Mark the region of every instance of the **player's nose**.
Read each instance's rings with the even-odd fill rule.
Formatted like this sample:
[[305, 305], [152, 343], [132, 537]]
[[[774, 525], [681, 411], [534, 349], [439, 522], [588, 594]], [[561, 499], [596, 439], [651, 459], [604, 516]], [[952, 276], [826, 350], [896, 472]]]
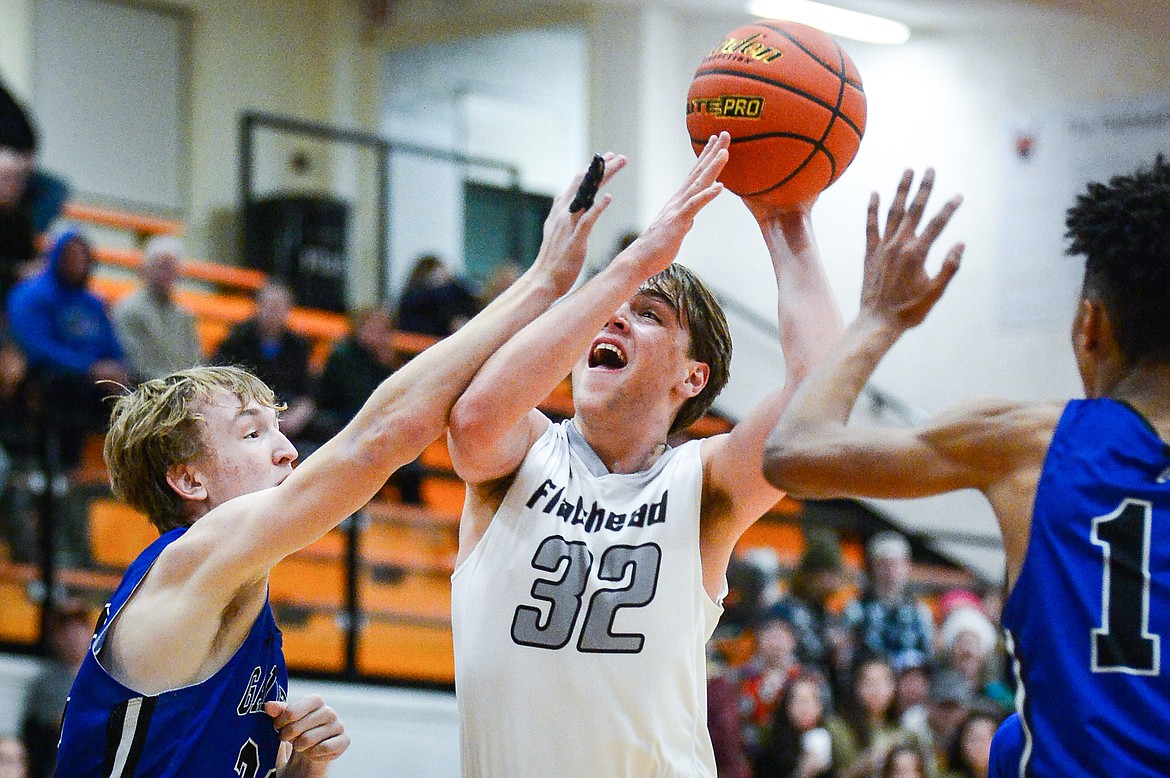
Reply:
[[627, 331], [629, 327], [628, 313], [623, 306], [623, 309], [620, 309], [611, 316], [606, 325], [606, 329], [611, 329], [623, 332]]
[[281, 465], [290, 464], [297, 459], [298, 453], [295, 447], [287, 437], [282, 432], [278, 432], [279, 439], [276, 447], [273, 452], [273, 458], [274, 464]]

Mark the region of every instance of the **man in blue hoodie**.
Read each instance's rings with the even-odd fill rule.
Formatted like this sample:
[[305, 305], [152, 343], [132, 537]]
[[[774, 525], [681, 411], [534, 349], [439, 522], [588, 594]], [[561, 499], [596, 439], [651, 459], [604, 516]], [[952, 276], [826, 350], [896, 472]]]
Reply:
[[103, 430], [109, 411], [101, 398], [131, 384], [131, 379], [112, 325], [102, 301], [87, 288], [94, 257], [90, 245], [79, 232], [68, 230], [57, 236], [48, 252], [46, 268], [40, 274], [16, 284], [9, 296], [7, 305], [11, 334], [27, 356], [31, 373], [42, 389], [46, 409], [58, 432], [62, 464], [68, 471], [79, 463], [86, 433]]

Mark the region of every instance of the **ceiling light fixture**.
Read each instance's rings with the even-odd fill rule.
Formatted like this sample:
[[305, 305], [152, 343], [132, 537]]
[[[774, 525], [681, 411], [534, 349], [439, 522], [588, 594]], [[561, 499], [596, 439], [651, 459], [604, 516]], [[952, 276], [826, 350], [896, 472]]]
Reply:
[[761, 17], [787, 20], [809, 25], [830, 34], [876, 44], [902, 44], [910, 39], [910, 28], [905, 24], [885, 18], [807, 0], [751, 0], [748, 9], [749, 13]]

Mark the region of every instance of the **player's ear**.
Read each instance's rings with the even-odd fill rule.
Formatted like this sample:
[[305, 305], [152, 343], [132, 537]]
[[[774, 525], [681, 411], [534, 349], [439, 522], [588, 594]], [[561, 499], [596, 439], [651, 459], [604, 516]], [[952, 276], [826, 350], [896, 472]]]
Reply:
[[1114, 335], [1113, 324], [1105, 307], [1100, 301], [1088, 298], [1081, 298], [1073, 325], [1073, 339], [1079, 353], [1098, 356], [1116, 350], [1117, 345]]
[[205, 500], [208, 496], [206, 487], [203, 482], [203, 477], [196, 469], [189, 464], [174, 464], [168, 468], [166, 478], [168, 484], [178, 495], [184, 499], [196, 501]]
[[1095, 348], [1098, 337], [1098, 312], [1094, 303], [1086, 298], [1082, 298], [1079, 302], [1076, 313], [1074, 317], [1072, 337], [1078, 352], [1086, 352]]
[[683, 386], [684, 396], [688, 399], [698, 395], [706, 386], [710, 376], [710, 368], [708, 363], [693, 361], [688, 364], [689, 369]]

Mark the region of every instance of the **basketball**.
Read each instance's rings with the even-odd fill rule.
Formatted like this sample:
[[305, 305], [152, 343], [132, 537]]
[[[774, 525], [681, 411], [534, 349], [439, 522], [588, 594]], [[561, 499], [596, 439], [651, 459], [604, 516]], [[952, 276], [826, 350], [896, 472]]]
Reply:
[[734, 30], [700, 62], [689, 91], [687, 106], [687, 128], [695, 151], [699, 154], [710, 136], [726, 130], [731, 136], [730, 158], [719, 179], [731, 191], [743, 197], [758, 197], [776, 205], [790, 206], [814, 197], [840, 177], [856, 155], [865, 128], [866, 102], [860, 76], [852, 60], [832, 38], [815, 28], [788, 21], [760, 20]]

